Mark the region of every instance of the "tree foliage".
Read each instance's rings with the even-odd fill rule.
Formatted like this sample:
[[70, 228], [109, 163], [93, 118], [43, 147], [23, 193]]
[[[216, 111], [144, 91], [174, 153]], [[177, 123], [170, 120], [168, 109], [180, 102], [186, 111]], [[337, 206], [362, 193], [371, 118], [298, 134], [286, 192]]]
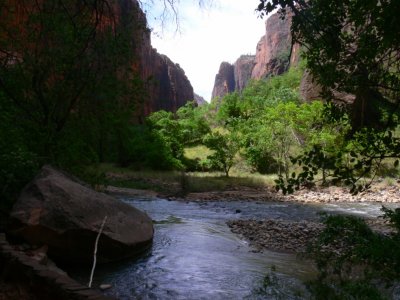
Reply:
[[229, 177], [229, 173], [231, 169], [234, 164], [236, 155], [240, 149], [239, 138], [238, 134], [234, 132], [226, 131], [221, 132], [215, 131], [205, 136], [203, 141], [206, 146], [210, 149], [214, 151], [214, 153], [208, 157], [212, 164], [215, 169], [224, 171], [226, 177]]
[[[176, 113], [166, 111], [162, 110], [152, 113], [147, 119], [145, 127], [146, 132], [150, 133], [154, 141], [156, 141], [160, 151], [153, 159], [150, 156], [148, 160], [153, 160], [157, 157], [156, 161], [160, 163], [160, 167], [164, 169], [185, 169], [185, 164], [189, 163], [184, 156], [184, 147], [201, 144], [204, 136], [210, 132], [210, 127], [204, 115], [204, 109], [196, 106], [194, 102], [187, 102], [185, 105], [178, 109]], [[132, 162], [138, 162], [135, 155], [130, 155]], [[153, 164], [146, 164], [156, 169], [160, 168]], [[149, 142], [146, 146], [153, 149], [153, 144]], [[163, 161], [169, 163], [161, 163]]]
[[[135, 46], [131, 39], [137, 31], [146, 27], [134, 12], [134, 8], [119, 14], [114, 0], [100, 0], [80, 1], [72, 0], [52, 1], [48, 0], [36, 1], [24, 1], [2, 0], [0, 4], [0, 107], [2, 107], [0, 141], [9, 141], [10, 145], [0, 148], [0, 154], [6, 167], [1, 171], [11, 178], [18, 178], [21, 187], [29, 178], [37, 167], [45, 163], [50, 163], [77, 172], [85, 165], [100, 161], [115, 161], [123, 159], [124, 138], [127, 133], [135, 104], [143, 93], [142, 84], [132, 67], [135, 56]], [[9, 188], [8, 180], [2, 181], [1, 188]], [[26, 169], [26, 176], [21, 175], [20, 169]], [[17, 193], [19, 188], [15, 187], [13, 193]]]
[[386, 299], [385, 295], [390, 297], [396, 282], [400, 279], [400, 243], [398, 227], [399, 209], [393, 210], [383, 207], [384, 216], [397, 231], [387, 234], [378, 233], [374, 231], [361, 219], [350, 216], [325, 216], [324, 222], [326, 227], [316, 241], [310, 251], [320, 271], [319, 277], [311, 286], [316, 298], [333, 299]]
[[[343, 99], [343, 95], [352, 95], [353, 101], [348, 105], [350, 121], [352, 128], [351, 133], [348, 137], [361, 147], [350, 166], [339, 163], [347, 161], [343, 158], [353, 153], [347, 146], [334, 156], [330, 162], [338, 171], [332, 175], [335, 179], [345, 181], [353, 186], [352, 191], [356, 192], [364, 187], [356, 186], [360, 174], [369, 175], [374, 165], [378, 165], [384, 157], [398, 157], [400, 153], [398, 137], [392, 132], [398, 124], [398, 112], [400, 101], [400, 62], [399, 57], [400, 39], [396, 33], [399, 29], [398, 14], [400, 2], [391, 0], [379, 1], [349, 0], [338, 3], [326, 0], [302, 1], [280, 0], [269, 1], [261, 0], [258, 9], [261, 15], [268, 14], [280, 6], [283, 18], [288, 11], [293, 15], [292, 32], [294, 40], [302, 45], [308, 68], [316, 81], [323, 88], [323, 97], [337, 106]], [[321, 160], [318, 147], [308, 153], [301, 162], [313, 161], [313, 167], [319, 169]], [[310, 178], [309, 174], [303, 173], [293, 182], [297, 184], [306, 178]], [[331, 119], [341, 115], [330, 113]]]

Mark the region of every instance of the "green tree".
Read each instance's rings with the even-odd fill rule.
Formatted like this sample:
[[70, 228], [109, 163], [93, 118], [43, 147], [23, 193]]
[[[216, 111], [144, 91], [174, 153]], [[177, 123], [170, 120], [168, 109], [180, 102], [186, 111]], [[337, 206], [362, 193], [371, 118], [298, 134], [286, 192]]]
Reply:
[[[400, 62], [398, 58], [400, 39], [396, 33], [400, 30], [398, 19], [399, 1], [389, 0], [379, 1], [349, 0], [336, 3], [329, 0], [304, 1], [280, 0], [272, 1], [260, 0], [258, 9], [262, 15], [270, 13], [280, 6], [284, 10], [291, 10], [293, 15], [292, 32], [295, 41], [301, 44], [304, 49], [303, 54], [307, 62], [307, 66], [317, 83], [322, 87], [324, 98], [337, 104], [339, 93], [351, 94], [355, 97], [350, 106], [349, 112], [353, 135], [348, 136], [358, 143], [360, 152], [353, 156], [354, 162], [351, 166], [339, 165], [349, 153], [344, 149], [331, 159], [336, 168], [334, 178], [344, 180], [353, 186], [354, 193], [361, 188], [356, 186], [360, 174], [369, 175], [374, 164], [380, 164], [385, 157], [398, 157], [400, 153], [399, 148], [400, 141], [392, 131], [398, 124], [397, 114], [400, 101]], [[314, 162], [306, 167], [319, 168], [319, 150], [316, 148], [309, 152], [309, 158], [304, 157], [303, 161]], [[342, 113], [331, 113], [330, 117], [341, 117]], [[299, 174], [298, 179], [306, 178], [307, 174]]]
[[129, 45], [126, 34], [114, 13], [112, 1], [96, 0], [81, 2], [72, 0], [56, 1], [44, 1], [36, 3], [25, 1], [1, 1], [0, 48], [0, 88], [4, 94], [18, 109], [22, 116], [29, 120], [36, 131], [36, 138], [41, 141], [38, 151], [46, 160], [54, 160], [54, 152], [58, 138], [72, 114], [88, 105], [92, 108], [111, 95], [109, 89], [116, 88], [122, 77], [126, 75], [127, 69], [123, 67], [122, 55], [125, 59], [125, 64], [130, 61], [128, 52], [120, 53]]
[[154, 137], [157, 137], [157, 140], [162, 143], [162, 147], [165, 158], [173, 164], [169, 164], [171, 168], [183, 169], [186, 162], [189, 163], [184, 157], [184, 147], [196, 145], [201, 143], [204, 136], [210, 132], [210, 127], [204, 115], [205, 112], [203, 108], [197, 107], [194, 102], [188, 102], [175, 113], [169, 112], [163, 110], [152, 113], [147, 119], [147, 123], [146, 124]]
[[206, 106], [202, 107], [198, 107], [194, 101], [188, 101], [185, 105], [181, 107], [177, 110], [176, 115], [178, 122], [181, 128], [182, 142], [185, 146], [190, 145], [198, 144], [202, 142], [203, 137], [210, 132], [210, 127], [205, 115], [206, 113]]
[[[115, 0], [99, 0], [81, 1], [73, 0], [51, 1], [21, 1], [5, 0], [0, 2], [0, 93], [1, 121], [0, 140], [8, 145], [0, 148], [0, 155], [2, 159], [3, 173], [18, 183], [19, 188], [15, 185], [12, 193], [14, 198], [22, 186], [41, 164], [50, 163], [75, 171], [92, 162], [121, 159], [125, 133], [129, 125], [135, 103], [142, 92], [141, 82], [132, 68], [135, 52], [135, 46], [132, 42], [132, 35], [146, 25], [141, 21], [136, 19], [133, 6], [117, 15]], [[10, 191], [9, 179], [0, 181], [0, 189]]]
[[269, 150], [278, 163], [278, 173], [280, 176], [284, 174], [287, 180], [289, 178], [290, 158], [291, 150], [295, 144], [300, 145], [299, 137], [296, 131], [296, 121], [299, 111], [298, 106], [292, 102], [280, 103], [276, 106], [267, 108], [263, 119], [263, 123], [265, 130], [262, 131], [266, 133], [265, 140], [268, 140], [269, 144]]
[[152, 131], [163, 143], [170, 153], [171, 156], [175, 159], [176, 163], [175, 167], [182, 168], [183, 166], [181, 162], [183, 158], [184, 152], [184, 147], [182, 142], [183, 138], [183, 133], [182, 128], [180, 124], [176, 119], [173, 113], [162, 110], [152, 113], [147, 119], [147, 123]]
[[212, 164], [218, 169], [224, 172], [226, 177], [229, 177], [229, 173], [231, 169], [234, 164], [236, 155], [240, 148], [239, 138], [236, 133], [227, 131], [222, 133], [217, 131], [209, 134], [204, 137], [204, 143], [209, 149], [214, 150], [214, 153], [208, 157]]

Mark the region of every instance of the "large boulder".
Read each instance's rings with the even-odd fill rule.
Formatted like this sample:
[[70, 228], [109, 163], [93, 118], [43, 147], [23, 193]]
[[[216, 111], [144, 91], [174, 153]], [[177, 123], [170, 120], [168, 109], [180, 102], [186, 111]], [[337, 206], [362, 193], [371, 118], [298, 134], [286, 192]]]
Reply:
[[49, 166], [44, 166], [34, 180], [26, 186], [12, 209], [10, 227], [8, 232], [11, 237], [22, 239], [32, 245], [48, 245], [48, 256], [57, 260], [76, 263], [91, 263], [93, 256], [95, 241], [105, 215], [107, 219], [98, 243], [97, 260], [100, 263], [115, 261], [139, 254], [151, 245], [154, 231], [152, 221], [146, 214], [131, 206], [110, 196], [95, 191], [71, 176]]

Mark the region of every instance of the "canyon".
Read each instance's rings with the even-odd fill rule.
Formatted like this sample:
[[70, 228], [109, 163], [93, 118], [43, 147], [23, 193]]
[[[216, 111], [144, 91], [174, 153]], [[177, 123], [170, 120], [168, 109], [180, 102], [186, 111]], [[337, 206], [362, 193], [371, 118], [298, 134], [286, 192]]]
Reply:
[[240, 92], [247, 84], [250, 79], [264, 79], [275, 75], [279, 75], [287, 71], [291, 65], [297, 65], [299, 58], [299, 45], [292, 43], [292, 37], [290, 32], [291, 22], [291, 16], [287, 15], [283, 20], [277, 12], [268, 18], [265, 23], [265, 27], [266, 33], [261, 38], [256, 47], [256, 55], [241, 55], [233, 65], [227, 62], [222, 62], [218, 73], [215, 78], [215, 82], [212, 94], [212, 99], [217, 97], [221, 98], [228, 93], [236, 91]]
[[134, 68], [139, 74], [140, 79], [143, 81], [145, 91], [143, 99], [137, 106], [135, 114], [138, 122], [143, 122], [143, 117], [147, 116], [151, 113], [160, 110], [175, 111], [186, 103], [195, 99], [193, 88], [183, 69], [171, 60], [165, 55], [158, 53], [156, 49], [151, 46], [151, 33], [147, 26], [146, 16], [140, 7], [139, 2], [135, 0], [119, 0], [120, 12], [122, 15], [126, 12], [133, 12], [139, 25], [135, 27], [135, 31], [132, 36], [133, 43], [135, 43], [136, 48]]

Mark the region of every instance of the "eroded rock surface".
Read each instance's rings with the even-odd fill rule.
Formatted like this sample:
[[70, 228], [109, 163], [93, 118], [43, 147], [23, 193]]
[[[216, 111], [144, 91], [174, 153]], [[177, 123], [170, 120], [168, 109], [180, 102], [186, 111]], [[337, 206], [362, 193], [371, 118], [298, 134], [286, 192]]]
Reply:
[[194, 101], [198, 104], [196, 105], [201, 106], [208, 103], [207, 102], [202, 96], [201, 96], [195, 93], [194, 94]]
[[244, 89], [250, 79], [264, 79], [274, 75], [279, 75], [287, 71], [291, 65], [294, 66], [298, 64], [300, 53], [300, 46], [297, 44], [292, 45], [292, 38], [290, 30], [292, 17], [289, 13], [284, 20], [277, 13], [270, 16], [265, 23], [266, 33], [261, 38], [257, 45], [255, 55], [241, 55], [233, 65], [226, 63], [222, 63], [215, 80], [214, 87], [212, 95], [212, 99], [216, 97], [222, 97], [227, 93], [235, 91], [240, 91]]
[[235, 85], [234, 66], [227, 62], [222, 62], [219, 69], [218, 73], [216, 74], [214, 86], [212, 93], [212, 99], [219, 97], [222, 97], [228, 93], [233, 92], [235, 89]]
[[194, 99], [194, 95], [193, 88], [183, 69], [178, 64], [173, 62], [166, 56], [159, 53], [151, 44], [151, 33], [147, 26], [146, 16], [143, 12], [137, 0], [122, 0], [118, 2], [117, 13], [119, 11], [121, 20], [130, 20], [132, 13], [136, 21], [132, 31], [132, 42], [135, 46], [134, 60], [132, 68], [144, 83], [144, 89], [143, 98], [136, 105], [135, 114], [139, 122], [143, 122], [144, 117], [155, 111], [162, 109], [169, 111], [175, 111], [180, 107], [186, 104], [186, 102]]
[[252, 72], [252, 78], [259, 79], [272, 75], [277, 75], [281, 74], [287, 70], [289, 65], [292, 43], [292, 37], [290, 32], [291, 22], [291, 18], [289, 14], [285, 19], [281, 19], [279, 14], [277, 13], [270, 16], [265, 23], [266, 29], [266, 33], [260, 40], [257, 46], [255, 61], [255, 65]]
[[234, 65], [235, 88], [236, 91], [242, 91], [246, 86], [251, 77], [255, 62], [255, 56], [253, 55], [241, 55], [236, 61]]

